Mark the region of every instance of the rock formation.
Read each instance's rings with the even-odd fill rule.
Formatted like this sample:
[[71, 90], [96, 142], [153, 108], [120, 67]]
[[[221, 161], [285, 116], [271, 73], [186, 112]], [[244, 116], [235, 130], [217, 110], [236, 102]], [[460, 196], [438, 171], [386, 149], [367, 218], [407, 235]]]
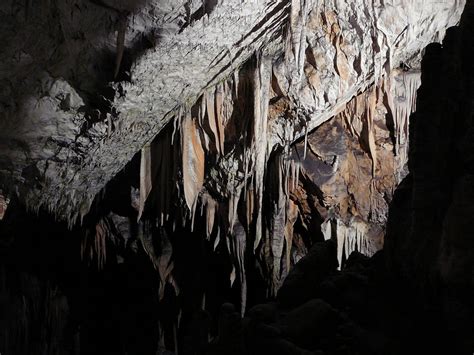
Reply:
[[[469, 321], [473, 319], [472, 244], [469, 227], [472, 204], [472, 32], [472, 6], [461, 0], [338, 1], [162, 0], [51, 0], [36, 2], [5, 1], [0, 7], [0, 32], [6, 36], [0, 58], [0, 313], [6, 316], [0, 323], [0, 354], [162, 354], [168, 349], [180, 354], [375, 354], [404, 353], [403, 344], [417, 342], [410, 352], [471, 350]], [[424, 347], [434, 333], [440, 337]]]
[[403, 279], [407, 280], [418, 296], [431, 301], [441, 308], [450, 335], [461, 341], [460, 347], [467, 350], [474, 347], [472, 329], [468, 324], [474, 319], [473, 307], [474, 273], [473, 242], [470, 222], [473, 210], [470, 202], [472, 198], [473, 111], [472, 100], [473, 95], [474, 49], [471, 37], [474, 33], [474, 8], [471, 2], [466, 7], [460, 26], [449, 30], [442, 44], [433, 44], [428, 47], [422, 63], [422, 83], [419, 92], [417, 112], [412, 116], [412, 126], [410, 134], [412, 142], [409, 157], [410, 174], [404, 180], [396, 195], [390, 210], [386, 250], [390, 257], [391, 268], [398, 271]]
[[[313, 1], [195, 1], [124, 1], [114, 5], [106, 1], [71, 0], [60, 2], [4, 2], [1, 7], [2, 31], [7, 41], [2, 52], [2, 160], [1, 182], [10, 194], [18, 194], [33, 210], [44, 206], [60, 218], [67, 218], [73, 222], [88, 212], [93, 199], [141, 148], [148, 143], [172, 120], [179, 123], [196, 102], [208, 97], [221, 112], [220, 102], [237, 90], [236, 85], [229, 77], [239, 79], [239, 69], [252, 55], [259, 58], [248, 73], [255, 91], [255, 132], [262, 141], [252, 150], [257, 180], [261, 181], [265, 162], [273, 149], [301, 137], [343, 109], [353, 96], [375, 83], [401, 63], [415, 66], [424, 47], [431, 42], [441, 40], [447, 28], [458, 23], [464, 2], [455, 0], [421, 2], [405, 1], [395, 3], [359, 1], [351, 4]], [[287, 97], [291, 116], [267, 117], [268, 101], [281, 96]], [[219, 141], [226, 161], [237, 160], [230, 152], [233, 142], [226, 137], [230, 146], [226, 149], [224, 139]], [[229, 112], [217, 113], [216, 124], [225, 126]], [[237, 138], [245, 132], [236, 132]]]

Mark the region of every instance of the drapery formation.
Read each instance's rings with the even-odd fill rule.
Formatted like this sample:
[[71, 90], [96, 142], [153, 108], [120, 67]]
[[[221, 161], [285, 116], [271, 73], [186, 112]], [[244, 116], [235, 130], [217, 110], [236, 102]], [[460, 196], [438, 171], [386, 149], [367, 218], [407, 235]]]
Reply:
[[[320, 156], [307, 134], [333, 117], [339, 118], [370, 160], [370, 177], [364, 172], [357, 178], [368, 177], [365, 201], [346, 213], [343, 203], [325, 203], [323, 190], [321, 206], [330, 212], [320, 212], [323, 237], [338, 239], [339, 263], [353, 248], [373, 253], [368, 234], [374, 221], [383, 225], [384, 217], [378, 215], [381, 194], [387, 197], [402, 177], [407, 154], [408, 118], [413, 109], [420, 77], [408, 68], [418, 67], [421, 52], [428, 43], [442, 39], [446, 28], [457, 23], [465, 2], [461, 1], [338, 1], [297, 0], [287, 1], [224, 1], [208, 6], [200, 1], [162, 2], [157, 0], [115, 8], [103, 1], [68, 0], [54, 5], [51, 10], [33, 4], [44, 11], [28, 12], [28, 21], [20, 6], [2, 7], [2, 19], [14, 14], [4, 25], [10, 32], [18, 22], [32, 24], [14, 37], [17, 44], [33, 25], [44, 26], [37, 39], [41, 47], [21, 48], [12, 41], [2, 55], [13, 69], [4, 74], [5, 91], [2, 95], [0, 182], [7, 194], [18, 194], [31, 209], [46, 208], [72, 225], [88, 213], [93, 200], [104, 187], [141, 149], [138, 218], [146, 225], [151, 219], [159, 228], [167, 224], [189, 224], [192, 231], [197, 219], [205, 220], [207, 238], [225, 242], [234, 262], [229, 281], [239, 280], [242, 291], [242, 312], [245, 308], [245, 250], [252, 250], [261, 262], [262, 272], [268, 276], [270, 293], [276, 293], [291, 264], [295, 224], [310, 232], [298, 193], [300, 182], [311, 174], [304, 161], [309, 153], [322, 161], [329, 179], [342, 178], [353, 196], [361, 191], [350, 191], [352, 170], [364, 164], [356, 157]], [[104, 243], [107, 227], [100, 221], [91, 236], [100, 267], [105, 262]], [[96, 59], [112, 55], [114, 71], [102, 70]], [[391, 133], [393, 149], [376, 135], [382, 131]], [[157, 266], [165, 283], [169, 260], [164, 268]], [[380, 176], [397, 175], [381, 186]], [[146, 253], [159, 265], [150, 246]], [[303, 138], [302, 152], [293, 144]], [[388, 129], [380, 130], [376, 124], [385, 122]], [[392, 154], [390, 168], [383, 157]], [[37, 70], [25, 76], [25, 68]], [[316, 188], [324, 190], [324, 183]]]
[[[60, 2], [6, 2], [1, 6], [2, 29], [9, 38], [1, 55], [2, 81], [0, 134], [2, 147], [0, 181], [5, 194], [17, 194], [33, 209], [45, 207], [59, 217], [75, 222], [88, 212], [94, 198], [112, 177], [116, 175], [136, 153], [149, 143], [178, 112], [193, 105], [205, 92], [219, 105], [222, 82], [232, 75], [255, 53], [262, 59], [265, 70], [271, 70], [273, 90], [287, 97], [294, 119], [288, 120], [281, 116], [256, 127], [262, 134], [260, 139], [268, 141], [269, 152], [278, 144], [299, 138], [342, 110], [350, 99], [401, 64], [416, 67], [421, 52], [428, 43], [441, 40], [446, 28], [457, 23], [464, 5], [463, 1], [359, 1], [347, 3], [343, 1], [249, 1], [231, 0], [219, 2], [153, 0], [141, 2], [123, 2], [113, 5], [106, 1], [67, 0]], [[215, 112], [215, 119], [211, 121], [212, 136], [219, 135], [219, 152], [225, 150], [227, 138], [223, 133], [221, 112]], [[266, 115], [262, 107], [259, 114]]]

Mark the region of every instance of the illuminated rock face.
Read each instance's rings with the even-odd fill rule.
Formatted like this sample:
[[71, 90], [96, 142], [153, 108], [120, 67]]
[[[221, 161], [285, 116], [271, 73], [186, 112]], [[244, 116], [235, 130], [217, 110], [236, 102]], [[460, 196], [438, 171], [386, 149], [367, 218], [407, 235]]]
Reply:
[[[241, 313], [245, 310], [247, 284], [245, 255], [250, 250], [259, 261], [271, 294], [275, 294], [291, 267], [305, 254], [305, 239], [337, 239], [339, 265], [356, 249], [370, 256], [383, 246], [384, 228], [393, 191], [406, 173], [409, 116], [415, 109], [416, 91], [420, 83], [418, 68], [424, 46], [442, 39], [447, 28], [457, 23], [464, 7], [464, 1], [331, 1], [152, 1], [111, 3], [104, 1], [67, 0], [57, 4], [5, 4], [1, 6], [2, 29], [10, 39], [1, 54], [3, 90], [0, 99], [3, 117], [0, 123], [0, 187], [11, 195], [16, 194], [32, 209], [44, 208], [73, 225], [88, 213], [94, 198], [100, 203], [101, 190], [141, 151], [139, 191], [133, 190], [138, 217], [162, 227], [179, 224], [191, 227], [205, 223], [205, 235], [217, 245], [224, 241], [232, 258], [231, 285], [237, 280], [241, 289]], [[103, 254], [107, 229], [100, 221], [96, 229], [97, 256]]]
[[[156, 347], [216, 353], [347, 353], [401, 353], [415, 340], [412, 353], [436, 353], [442, 351], [471, 350], [473, 240], [471, 226], [473, 191], [473, 3], [469, 4], [460, 27], [444, 30], [457, 22], [465, 2], [455, 1], [329, 1], [147, 1], [67, 0], [50, 7], [29, 3], [0, 5], [0, 29], [10, 34], [1, 58], [0, 177], [0, 308], [7, 316], [0, 323], [0, 345], [9, 353], [52, 353], [52, 346], [65, 346], [75, 353], [156, 353]], [[90, 210], [82, 224], [71, 227], [57, 219], [68, 220], [72, 224]], [[27, 212], [21, 202], [40, 210], [38, 215]], [[43, 329], [51, 329], [51, 339], [42, 338]]]
[[[269, 155], [275, 147], [291, 143], [341, 111], [351, 99], [385, 77], [402, 62], [416, 68], [422, 50], [428, 43], [441, 40], [447, 28], [457, 23], [464, 6], [464, 1], [358, 1], [354, 2], [330, 1], [173, 1], [110, 2], [104, 1], [67, 0], [59, 3], [6, 1], [0, 6], [1, 30], [7, 40], [1, 54], [1, 122], [0, 182], [5, 190], [18, 193], [31, 208], [47, 207], [59, 217], [73, 221], [87, 213], [94, 197], [126, 164], [172, 120], [181, 120], [196, 102], [206, 102], [205, 107], [215, 105], [214, 116], [205, 119], [210, 131], [210, 141], [218, 140], [219, 152], [229, 163], [240, 158], [231, 154], [233, 141], [227, 134], [228, 112], [220, 111], [233, 89], [225, 86], [231, 76], [238, 78], [238, 69], [254, 55], [259, 61], [250, 72], [255, 102], [251, 110], [252, 134], [247, 139], [254, 139], [252, 176], [261, 181]], [[268, 101], [285, 98], [289, 115], [269, 110]], [[187, 199], [190, 204], [193, 194], [187, 186]], [[262, 185], [257, 181], [257, 196]]]
[[[420, 84], [420, 72], [394, 70], [381, 87], [375, 87], [355, 97], [339, 115], [322, 125], [305, 140], [295, 145], [293, 157], [301, 163], [300, 186], [295, 192], [294, 200], [301, 208], [304, 224], [309, 227], [315, 210], [322, 220], [321, 231], [326, 239], [336, 239], [338, 243], [338, 258], [340, 266], [354, 249], [366, 255], [372, 255], [383, 247], [383, 238], [389, 207], [393, 193], [398, 185], [407, 174], [409, 117], [416, 107], [416, 91]], [[307, 226], [306, 232], [316, 232]], [[306, 148], [306, 158], [302, 158], [304, 154]]]

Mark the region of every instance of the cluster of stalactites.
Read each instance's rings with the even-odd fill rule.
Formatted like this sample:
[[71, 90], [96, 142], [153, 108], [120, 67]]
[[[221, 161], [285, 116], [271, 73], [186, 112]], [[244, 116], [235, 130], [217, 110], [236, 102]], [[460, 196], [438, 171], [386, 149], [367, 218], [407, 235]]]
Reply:
[[411, 71], [393, 70], [389, 78], [387, 88], [387, 98], [388, 104], [393, 120], [394, 125], [395, 151], [399, 166], [395, 169], [398, 173], [398, 181], [402, 180], [404, 176], [401, 174], [407, 169], [404, 169], [408, 161], [409, 129], [410, 115], [416, 111], [417, 91], [421, 84], [421, 71]]
[[[386, 123], [389, 112], [392, 117], [393, 123], [394, 150], [395, 158], [398, 166], [394, 167], [394, 172], [398, 174], [396, 181], [398, 183], [403, 179], [402, 175], [408, 161], [408, 147], [410, 115], [416, 110], [416, 95], [421, 82], [420, 71], [404, 71], [400, 69], [395, 69], [386, 77], [363, 93], [353, 98], [340, 114], [351, 134], [356, 137], [363, 144], [365, 149], [372, 159], [372, 170], [373, 178], [376, 178], [377, 170], [377, 149], [375, 127], [374, 122], [381, 117]], [[348, 225], [338, 219], [331, 219], [324, 222], [321, 227], [324, 238], [337, 240], [339, 265], [342, 265], [343, 257], [347, 258], [352, 251], [358, 251], [366, 255], [370, 255], [369, 240], [367, 239], [368, 227], [367, 223], [361, 220], [352, 219]], [[372, 196], [374, 186], [373, 181], [368, 185], [368, 193]]]
[[[173, 150], [178, 152], [179, 159], [172, 159], [172, 163], [166, 161], [167, 154], [153, 154], [157, 143], [153, 143], [143, 148], [140, 176], [140, 218], [152, 190], [161, 188], [154, 185], [156, 181], [163, 183], [170, 174], [170, 170], [181, 172], [177, 191], [182, 201], [185, 212], [179, 214], [183, 219], [182, 224], [190, 223], [192, 229], [198, 217], [205, 221], [207, 239], [214, 238], [214, 247], [224, 239], [235, 264], [230, 276], [231, 285], [238, 278], [242, 289], [242, 313], [245, 309], [245, 271], [243, 257], [245, 248], [251, 248], [265, 261], [270, 281], [270, 292], [274, 294], [278, 289], [288, 270], [292, 242], [293, 226], [299, 210], [290, 201], [291, 186], [298, 183], [299, 163], [289, 160], [285, 147], [277, 158], [277, 169], [269, 169], [269, 161], [276, 144], [272, 138], [272, 123], [269, 119], [269, 102], [273, 95], [272, 80], [279, 77], [274, 72], [273, 64], [266, 56], [256, 55], [251, 78], [251, 91], [244, 93], [249, 96], [243, 98], [239, 88], [240, 72], [236, 71], [234, 76], [204, 91], [192, 107], [184, 106], [177, 111], [170, 146], [161, 145], [159, 150]], [[353, 133], [360, 135], [372, 160], [372, 171], [374, 178], [377, 172], [377, 150], [375, 138], [375, 122], [379, 107], [384, 104], [384, 97], [388, 98], [389, 105], [386, 110], [392, 112], [395, 123], [396, 151], [399, 156], [400, 147], [406, 147], [409, 115], [415, 108], [415, 95], [419, 82], [413, 77], [404, 73], [385, 75], [381, 65], [376, 65], [376, 84], [349, 102], [343, 113]], [[306, 24], [310, 10], [315, 7], [314, 0], [293, 0], [291, 10], [285, 57], [295, 80], [290, 80], [285, 91], [290, 100], [298, 95], [299, 78], [304, 74], [306, 43]], [[178, 200], [165, 188], [157, 195], [160, 200], [158, 211], [158, 225], [163, 225], [170, 217], [170, 205]], [[231, 139], [227, 136], [228, 126], [235, 119], [246, 121], [246, 130], [240, 132], [230, 131], [238, 138]], [[235, 111], [240, 99], [253, 103], [253, 112], [242, 117]], [[358, 242], [344, 241], [340, 248], [347, 244], [347, 252], [356, 245], [359, 250], [364, 241], [362, 229], [356, 233]], [[302, 128], [290, 123], [287, 140], [289, 145], [297, 135], [294, 130]], [[279, 187], [274, 185], [271, 192], [267, 182], [272, 179], [279, 182]], [[337, 69], [340, 75], [345, 74], [340, 62]], [[367, 129], [354, 127], [361, 122]], [[244, 206], [244, 213], [238, 213], [239, 206]], [[353, 235], [342, 232], [338, 235]], [[398, 85], [401, 77], [403, 85]], [[172, 168], [165, 165], [174, 164]]]
[[370, 242], [367, 237], [369, 226], [363, 220], [353, 217], [347, 225], [341, 220], [337, 218], [331, 219], [323, 223], [321, 227], [325, 240], [330, 240], [328, 239], [336, 240], [337, 244], [337, 257], [339, 265], [340, 269], [343, 264], [343, 260], [347, 259], [352, 252], [357, 251], [365, 255], [371, 256], [371, 249], [368, 247]]
[[[140, 171], [140, 187], [137, 207], [140, 225], [149, 223], [146, 218], [141, 221], [148, 202], [152, 200], [158, 228], [169, 222], [187, 224], [193, 228], [196, 218], [204, 222], [207, 240], [213, 238], [214, 248], [224, 241], [233, 260], [233, 268], [229, 277], [231, 285], [238, 279], [241, 290], [241, 312], [245, 313], [246, 285], [244, 253], [250, 247], [265, 264], [269, 283], [269, 293], [275, 295], [291, 266], [291, 252], [293, 240], [293, 227], [298, 217], [298, 208], [289, 197], [299, 182], [300, 163], [290, 159], [289, 146], [280, 147], [278, 154], [272, 154], [274, 148], [268, 140], [271, 123], [269, 115], [269, 103], [274, 94], [272, 90], [272, 63], [268, 58], [257, 56], [250, 76], [251, 90], [239, 92], [239, 72], [216, 87], [206, 90], [192, 107], [183, 107], [177, 112], [173, 127], [142, 149]], [[366, 149], [373, 162], [373, 175], [377, 173], [377, 151], [374, 122], [383, 105], [394, 116], [397, 156], [407, 142], [409, 114], [415, 109], [416, 91], [419, 84], [419, 75], [398, 71], [350, 101], [341, 113], [350, 131], [367, 144]], [[368, 254], [367, 225], [354, 220], [347, 226], [341, 221], [326, 221], [322, 227], [324, 236], [337, 240], [339, 263], [354, 250]], [[150, 241], [153, 235], [144, 228], [142, 244], [160, 275], [161, 284], [171, 283], [178, 292], [178, 287], [172, 276], [172, 250], [170, 242], [165, 256], [157, 256]], [[87, 243], [96, 246], [92, 248], [83, 247], [83, 254], [95, 253], [100, 268], [105, 261], [104, 223], [98, 223], [96, 232]], [[241, 132], [232, 132], [234, 141], [225, 147], [226, 131], [234, 120], [247, 120], [242, 127], [251, 128]], [[238, 101], [253, 102], [253, 109], [244, 117], [237, 111]], [[290, 143], [294, 127], [289, 124], [287, 133]], [[174, 206], [181, 204], [182, 213], [172, 213]]]
[[366, 146], [364, 147], [369, 153], [373, 163], [372, 173], [375, 178], [377, 167], [377, 148], [375, 138], [375, 129], [374, 122], [380, 114], [384, 115], [389, 111], [393, 119], [394, 153], [399, 159], [400, 165], [398, 171], [402, 171], [403, 166], [407, 163], [407, 155], [409, 132], [409, 122], [410, 116], [416, 109], [416, 94], [418, 89], [421, 84], [421, 77], [419, 71], [411, 71], [407, 72], [399, 69], [395, 69], [387, 76], [383, 78], [377, 83], [363, 93], [353, 98], [346, 106], [341, 114], [350, 131], [353, 136], [357, 136]]
[[[174, 121], [173, 132], [168, 132], [168, 138], [161, 137], [143, 148], [141, 156], [139, 206], [139, 220], [151, 196], [163, 200], [153, 204], [157, 207], [157, 224], [161, 226], [168, 221], [172, 204], [181, 199], [184, 212], [180, 214], [184, 220], [176, 223], [189, 223], [192, 229], [198, 217], [204, 222], [207, 238], [214, 237], [214, 248], [224, 239], [233, 259], [234, 267], [230, 276], [231, 285], [238, 278], [242, 289], [242, 300], [241, 311], [245, 312], [246, 286], [244, 260], [245, 249], [250, 247], [262, 254], [272, 275], [271, 282], [272, 293], [276, 292], [289, 266], [292, 235], [292, 225], [296, 219], [294, 205], [291, 209], [289, 197], [291, 189], [298, 183], [299, 164], [289, 159], [289, 154], [284, 153], [277, 157], [279, 169], [274, 169], [274, 177], [269, 177], [267, 170], [271, 149], [267, 140], [269, 127], [268, 113], [271, 96], [272, 63], [267, 57], [256, 56], [250, 79], [252, 89], [244, 93], [247, 97], [240, 98], [239, 83], [239, 73], [204, 93], [193, 107], [180, 109]], [[233, 120], [247, 120], [242, 132], [234, 133], [237, 147], [226, 153], [224, 142], [227, 125]], [[178, 196], [170, 196], [166, 187], [154, 195], [152, 191], [161, 189], [160, 184], [170, 177], [169, 171], [178, 169], [165, 164], [179, 164], [181, 180], [177, 189]], [[270, 178], [280, 182], [274, 186], [270, 203], [271, 217], [263, 210], [266, 203], [266, 181]], [[253, 103], [253, 110], [246, 111], [247, 117], [238, 116], [243, 112], [235, 112], [239, 99]], [[161, 153], [165, 149], [177, 151], [179, 158], [168, 161], [167, 156], [177, 157], [174, 153]], [[171, 139], [171, 145], [162, 144], [165, 139]], [[239, 213], [239, 206], [244, 206], [245, 212]], [[235, 149], [241, 149], [240, 154], [235, 154]], [[253, 245], [247, 245], [247, 240], [251, 240]], [[268, 245], [262, 246], [263, 239]], [[282, 259], [286, 266], [282, 267]]]
[[[268, 140], [270, 127], [269, 116], [269, 102], [273, 94], [271, 85], [272, 75], [272, 62], [266, 58], [257, 56], [251, 77], [251, 91], [244, 93], [253, 97], [253, 110], [251, 116], [236, 118], [249, 121], [251, 130], [237, 133], [237, 139], [242, 153], [235, 155], [235, 147], [226, 151], [225, 143], [227, 126], [234, 119], [235, 107], [239, 99], [250, 100], [239, 96], [239, 72], [216, 87], [205, 91], [194, 106], [180, 109], [175, 119], [170, 145], [161, 145], [158, 150], [171, 149], [178, 150], [180, 158], [173, 160], [181, 172], [182, 184], [178, 190], [184, 202], [183, 225], [189, 222], [192, 230], [196, 217], [205, 220], [207, 239], [214, 238], [214, 247], [224, 240], [233, 259], [233, 268], [229, 278], [232, 285], [238, 278], [242, 292], [241, 311], [245, 312], [246, 288], [244, 253], [246, 248], [252, 247], [265, 264], [268, 273], [270, 294], [276, 294], [290, 267], [290, 254], [292, 245], [293, 227], [298, 215], [298, 209], [290, 200], [291, 190], [298, 184], [300, 167], [298, 163], [289, 159], [285, 147], [275, 159], [277, 168], [269, 169], [269, 159], [274, 148]], [[419, 82], [417, 75], [397, 71], [349, 102], [342, 113], [352, 133], [361, 137], [372, 160], [374, 178], [377, 171], [377, 151], [374, 122], [382, 106], [394, 116], [397, 156], [401, 147], [406, 147], [409, 116], [415, 107], [416, 92]], [[157, 142], [143, 148], [140, 177], [140, 216], [155, 181], [164, 182], [173, 168], [166, 167], [166, 154], [155, 154], [155, 161], [152, 157]], [[334, 238], [338, 240], [340, 262], [343, 249], [347, 255], [354, 250], [365, 251], [367, 229], [357, 224], [349, 227], [340, 226]], [[169, 217], [170, 203], [175, 203], [176, 199], [169, 195], [169, 191], [163, 191], [156, 196], [167, 196], [160, 206], [158, 224], [162, 226]], [[215, 163], [211, 170], [205, 160], [211, 160]], [[244, 213], [238, 214], [239, 205], [245, 208]], [[268, 182], [273, 180], [279, 182], [271, 186]], [[389, 107], [384, 106], [388, 97]]]

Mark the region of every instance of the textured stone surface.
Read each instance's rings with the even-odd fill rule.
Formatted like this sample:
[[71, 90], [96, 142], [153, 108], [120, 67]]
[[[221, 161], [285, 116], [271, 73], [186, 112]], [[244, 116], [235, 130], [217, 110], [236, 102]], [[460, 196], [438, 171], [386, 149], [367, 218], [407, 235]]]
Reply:
[[[0, 71], [2, 80], [0, 135], [0, 179], [2, 186], [11, 193], [18, 193], [31, 208], [47, 207], [59, 217], [74, 219], [88, 211], [93, 198], [118, 171], [182, 109], [189, 108], [203, 92], [231, 74], [255, 52], [270, 59], [276, 89], [288, 97], [296, 120], [279, 117], [268, 123], [267, 139], [269, 150], [278, 143], [292, 141], [340, 111], [351, 98], [401, 62], [416, 63], [418, 55], [427, 44], [443, 37], [445, 29], [458, 21], [464, 2], [451, 0], [441, 1], [348, 2], [284, 1], [152, 1], [111, 3], [99, 1], [70, 0], [61, 2], [3, 2], [0, 8], [2, 36], [7, 39], [3, 46]], [[121, 63], [116, 82], [112, 84], [117, 62]]]
[[[321, 220], [321, 231], [326, 239], [334, 238], [339, 242], [338, 259], [340, 265], [355, 249], [366, 255], [372, 255], [383, 247], [383, 239], [389, 206], [393, 193], [407, 172], [409, 115], [416, 109], [416, 90], [420, 83], [420, 73], [416, 71], [405, 71], [395, 70], [377, 90], [376, 101], [371, 114], [369, 102], [374, 92], [374, 87], [352, 99], [345, 110], [310, 134], [306, 140], [298, 142], [293, 149], [292, 158], [300, 164], [300, 184], [291, 197], [298, 206], [302, 221], [304, 233], [311, 234], [317, 233], [313, 221], [318, 215]], [[369, 144], [373, 138], [373, 147]]]
[[[103, 2], [50, 2], [58, 12], [24, 11], [24, 5], [0, 5], [3, 13], [14, 13], [25, 24], [0, 56], [7, 58], [24, 42], [29, 49], [37, 38], [36, 56], [48, 51], [47, 40], [58, 46], [47, 61], [41, 55], [20, 69], [2, 70], [5, 84], [0, 100], [7, 113], [0, 122], [0, 214], [9, 205], [0, 226], [0, 315], [0, 352], [5, 353], [98, 353], [159, 354], [178, 347], [180, 353], [237, 354], [331, 354], [472, 353], [473, 241], [471, 228], [473, 208], [472, 2], [459, 29], [451, 29], [442, 46], [431, 45], [423, 62], [423, 83], [417, 99], [419, 52], [400, 66], [401, 55], [379, 70], [377, 60], [385, 58], [378, 41], [383, 21], [369, 22], [374, 13], [384, 19], [376, 2], [326, 2], [319, 7], [313, 23], [303, 15], [316, 3], [281, 2], [281, 11], [293, 19], [285, 43], [259, 38], [269, 49], [255, 54], [237, 69], [231, 66], [221, 74], [234, 73], [193, 96], [189, 87], [168, 116], [147, 117], [160, 112], [159, 91], [179, 92], [183, 78], [172, 71], [163, 83], [152, 75], [156, 70], [165, 76], [169, 67], [203, 80], [208, 71], [193, 73], [206, 63], [183, 65], [155, 58], [151, 18], [164, 16], [157, 37], [181, 38], [178, 32], [206, 24], [224, 3], [208, 2], [177, 3], [175, 11], [164, 2], [144, 2], [137, 8], [115, 2], [119, 12]], [[422, 44], [450, 14], [447, 5], [462, 6], [460, 2], [384, 2], [391, 19], [410, 24], [393, 43], [407, 36], [400, 53]], [[74, 215], [81, 200], [86, 211], [91, 198], [136, 149], [143, 153], [111, 181], [92, 215], [71, 230], [42, 210], [39, 216], [26, 212], [15, 196], [16, 190], [33, 207], [46, 200], [60, 217]], [[130, 30], [136, 25], [142, 30], [126, 31], [123, 63], [111, 92], [104, 88], [114, 77], [117, 38], [121, 38], [127, 16]], [[337, 267], [354, 248], [370, 255], [379, 248], [389, 203], [391, 207], [386, 252], [391, 269], [387, 269], [383, 251], [370, 258], [353, 252], [338, 271]], [[298, 59], [298, 38], [312, 38], [317, 37]], [[160, 90], [140, 90], [140, 81], [152, 83]], [[13, 20], [6, 17], [0, 25], [16, 31]], [[73, 185], [64, 184], [71, 172], [78, 173]], [[30, 38], [31, 28], [51, 29]], [[56, 18], [62, 18], [66, 32], [57, 31]], [[264, 302], [279, 288], [275, 302], [252, 306]], [[153, 136], [164, 125], [158, 137], [144, 145], [145, 136]], [[419, 107], [412, 123], [407, 120], [417, 103]], [[306, 22], [306, 34], [301, 36], [299, 21]], [[405, 174], [410, 143], [410, 175]], [[102, 138], [104, 148], [90, 151]], [[393, 188], [403, 179], [391, 203]], [[356, 36], [353, 31], [356, 23], [363, 25]], [[46, 65], [50, 73], [39, 81]], [[142, 79], [132, 74], [141, 67]], [[164, 64], [159, 70], [149, 63]]]

